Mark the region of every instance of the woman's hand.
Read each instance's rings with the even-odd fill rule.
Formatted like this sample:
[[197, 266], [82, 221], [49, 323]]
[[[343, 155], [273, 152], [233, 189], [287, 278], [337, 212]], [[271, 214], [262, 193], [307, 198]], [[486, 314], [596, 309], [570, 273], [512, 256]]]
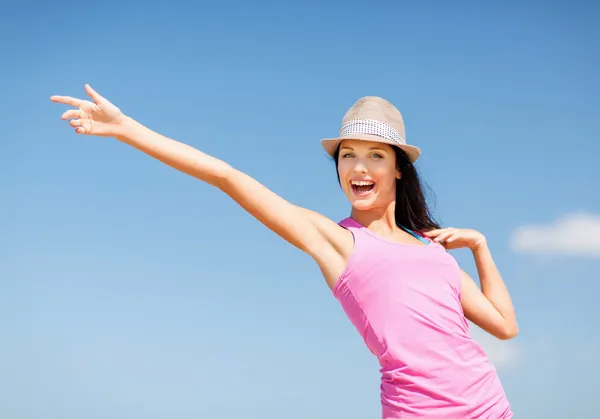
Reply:
[[473, 251], [477, 250], [486, 244], [486, 239], [483, 234], [475, 230], [469, 229], [446, 228], [442, 229], [436, 229], [422, 233], [427, 237], [431, 238], [435, 242], [439, 243], [449, 250], [466, 247]]
[[87, 93], [93, 101], [83, 100], [67, 96], [52, 96], [50, 100], [57, 103], [61, 103], [73, 106], [78, 110], [68, 110], [62, 116], [63, 120], [70, 119], [69, 124], [74, 127], [76, 133], [99, 136], [117, 136], [126, 118], [118, 108], [96, 92], [86, 83], [85, 88]]

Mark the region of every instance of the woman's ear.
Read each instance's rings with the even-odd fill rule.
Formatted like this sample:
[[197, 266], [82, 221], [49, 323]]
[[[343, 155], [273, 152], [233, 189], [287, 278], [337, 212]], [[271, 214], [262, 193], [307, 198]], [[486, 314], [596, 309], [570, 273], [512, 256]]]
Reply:
[[398, 180], [402, 178], [402, 173], [400, 169], [397, 169], [396, 172], [396, 179], [398, 179]]

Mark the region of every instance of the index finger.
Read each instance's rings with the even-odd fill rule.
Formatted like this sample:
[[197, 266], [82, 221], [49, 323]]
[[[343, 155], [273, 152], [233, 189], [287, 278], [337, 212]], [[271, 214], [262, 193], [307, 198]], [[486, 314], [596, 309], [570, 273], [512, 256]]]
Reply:
[[432, 229], [434, 230], [425, 231], [421, 234], [427, 235], [425, 236], [435, 235], [439, 234], [445, 230], [446, 229]]
[[55, 95], [50, 97], [50, 100], [57, 103], [61, 103], [69, 105], [76, 107], [80, 107], [83, 102], [82, 100], [78, 99], [68, 96], [59, 96]]

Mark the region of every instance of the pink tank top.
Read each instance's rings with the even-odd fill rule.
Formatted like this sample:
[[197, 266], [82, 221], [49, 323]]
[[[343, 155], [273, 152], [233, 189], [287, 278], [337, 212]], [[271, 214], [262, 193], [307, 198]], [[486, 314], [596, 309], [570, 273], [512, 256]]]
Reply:
[[432, 418], [461, 419], [473, 418], [508, 419], [513, 415], [496, 371], [479, 344], [471, 338], [460, 300], [461, 284], [460, 268], [453, 257], [440, 245], [430, 240], [412, 233], [426, 243], [422, 245], [401, 244], [392, 242], [378, 236], [350, 217], [339, 223], [354, 234], [354, 249], [346, 268], [333, 288], [333, 293], [370, 350], [380, 360], [382, 419]]

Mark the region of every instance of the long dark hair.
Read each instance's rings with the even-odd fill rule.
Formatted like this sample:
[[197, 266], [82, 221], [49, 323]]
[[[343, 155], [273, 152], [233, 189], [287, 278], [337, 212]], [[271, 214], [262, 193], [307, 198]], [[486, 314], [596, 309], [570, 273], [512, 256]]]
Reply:
[[[437, 229], [441, 227], [434, 219], [427, 204], [427, 200], [423, 191], [425, 186], [422, 182], [416, 168], [410, 161], [405, 152], [398, 147], [392, 147], [395, 151], [397, 165], [402, 174], [402, 178], [396, 181], [396, 192], [395, 221], [398, 226], [421, 232], [433, 229]], [[334, 159], [339, 183], [340, 181], [338, 167], [339, 147], [334, 154]], [[432, 191], [427, 187], [430, 194], [433, 195]]]

